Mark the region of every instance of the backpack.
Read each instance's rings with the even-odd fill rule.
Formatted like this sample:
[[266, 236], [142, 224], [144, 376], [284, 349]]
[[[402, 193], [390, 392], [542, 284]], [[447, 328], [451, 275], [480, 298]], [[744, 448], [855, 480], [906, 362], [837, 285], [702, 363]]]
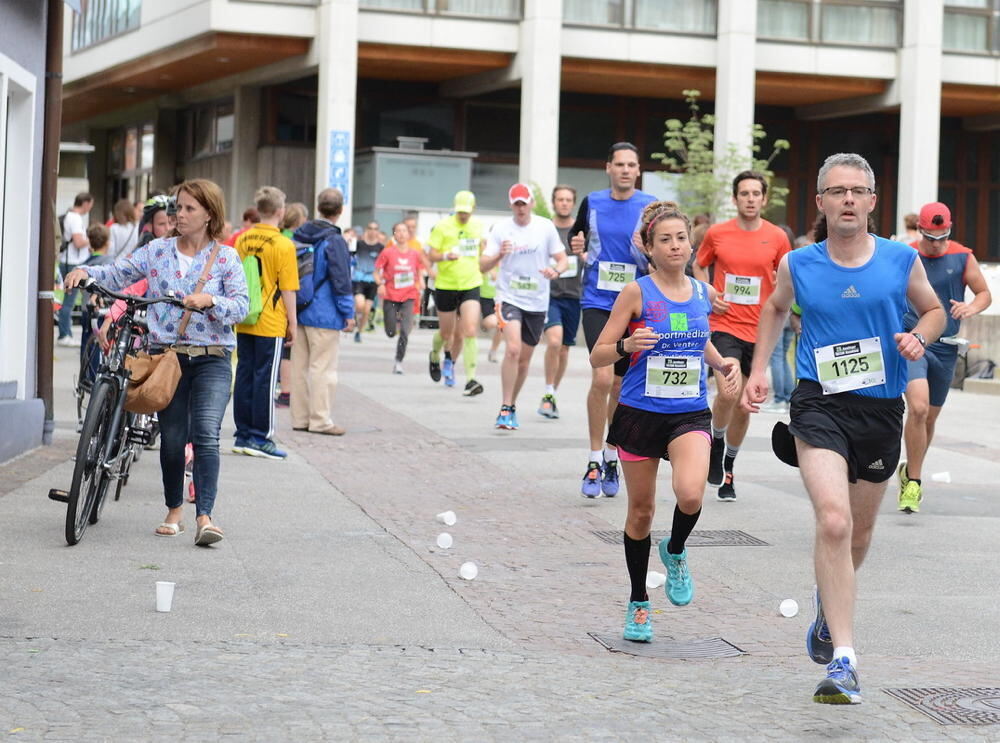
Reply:
[[261, 280], [261, 269], [259, 257], [252, 255], [248, 255], [241, 261], [245, 275], [249, 300], [249, 309], [241, 324], [248, 325], [255, 325], [263, 309], [263, 300]]
[[59, 239], [59, 254], [60, 260], [64, 261], [66, 260], [67, 250], [69, 243], [65, 238], [65, 229], [64, 222], [66, 214], [64, 213], [58, 217]]
[[[323, 239], [314, 244], [295, 242], [299, 282], [300, 286], [297, 291], [296, 302], [298, 312], [307, 309], [315, 299], [316, 291], [326, 282], [328, 275], [325, 269], [325, 261], [321, 261], [319, 256], [325, 255], [327, 240]], [[322, 274], [317, 284], [316, 277], [317, 273]]]

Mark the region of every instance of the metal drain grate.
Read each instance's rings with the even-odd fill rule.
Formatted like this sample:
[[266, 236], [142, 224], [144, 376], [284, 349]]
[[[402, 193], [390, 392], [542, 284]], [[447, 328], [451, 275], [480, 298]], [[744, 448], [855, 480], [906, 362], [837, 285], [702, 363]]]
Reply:
[[[739, 530], [719, 530], [697, 531], [692, 532], [686, 543], [685, 547], [728, 546], [770, 546], [768, 543]], [[623, 532], [618, 530], [594, 530], [594, 534], [603, 541], [610, 544], [621, 545], [623, 540]], [[658, 544], [661, 540], [670, 538], [670, 531], [652, 531], [651, 536], [654, 545]]]
[[1000, 724], [1000, 688], [892, 688], [883, 690], [888, 694], [943, 725], [991, 725]]
[[654, 639], [651, 643], [630, 642], [619, 636], [594, 633], [587, 633], [596, 641], [610, 651], [642, 657], [665, 659], [701, 659], [731, 657], [738, 657], [748, 653], [719, 637], [693, 640], [678, 640], [671, 638]]

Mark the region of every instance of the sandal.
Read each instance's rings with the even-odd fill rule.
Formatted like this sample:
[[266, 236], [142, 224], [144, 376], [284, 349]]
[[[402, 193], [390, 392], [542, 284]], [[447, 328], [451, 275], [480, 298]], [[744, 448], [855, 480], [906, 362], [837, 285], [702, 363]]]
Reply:
[[[161, 537], [175, 537], [184, 532], [184, 526], [180, 523], [172, 523], [164, 522], [157, 526], [154, 532], [155, 535]], [[166, 533], [160, 530], [168, 530], [170, 533]]]
[[210, 522], [197, 528], [195, 542], [195, 546], [208, 546], [221, 541], [224, 537], [223, 533], [215, 526]]

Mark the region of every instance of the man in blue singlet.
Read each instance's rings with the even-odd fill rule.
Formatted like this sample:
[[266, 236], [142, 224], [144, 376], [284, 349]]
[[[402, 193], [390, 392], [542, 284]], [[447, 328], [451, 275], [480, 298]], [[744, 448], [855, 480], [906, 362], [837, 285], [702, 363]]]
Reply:
[[[586, 257], [581, 301], [583, 326], [588, 352], [592, 351], [609, 317], [615, 300], [625, 286], [647, 272], [648, 261], [638, 246], [642, 244], [638, 236], [643, 209], [656, 198], [635, 188], [640, 173], [638, 148], [627, 142], [619, 142], [610, 147], [606, 166], [611, 188], [590, 193], [581, 202], [576, 221], [570, 231], [570, 247], [573, 254]], [[616, 447], [605, 444], [605, 429], [617, 406], [622, 377], [627, 369], [627, 358], [610, 367], [594, 368], [587, 401], [590, 453], [581, 488], [582, 495], [591, 498], [616, 496], [619, 489], [618, 456]]]
[[[935, 202], [924, 205], [920, 211], [918, 223], [921, 239], [911, 244], [918, 252], [931, 284], [948, 316], [943, 336], [938, 342], [928, 345], [924, 358], [908, 363], [908, 381], [906, 389], [907, 416], [904, 427], [907, 460], [900, 463], [898, 470], [899, 484], [898, 510], [907, 513], [918, 513], [922, 497], [921, 471], [925, 455], [933, 436], [936, 421], [944, 404], [953, 378], [958, 356], [957, 336], [963, 319], [979, 314], [991, 304], [991, 294], [978, 262], [970, 249], [949, 239], [952, 227], [951, 212], [944, 203]], [[917, 321], [913, 312], [907, 314], [904, 323], [908, 329]], [[966, 286], [976, 295], [971, 302], [964, 302]]]
[[[870, 545], [879, 505], [899, 458], [908, 361], [922, 359], [927, 343], [936, 341], [945, 325], [945, 315], [914, 249], [867, 233], [867, 221], [876, 204], [874, 173], [861, 155], [842, 153], [828, 157], [818, 172], [816, 204], [827, 220], [828, 239], [785, 255], [779, 265], [776, 289], [763, 308], [749, 379], [744, 390], [743, 406], [754, 413], [767, 398], [766, 369], [793, 300], [802, 307], [802, 331], [796, 358], [799, 383], [791, 398], [790, 425], [777, 424], [771, 442], [781, 460], [798, 466], [816, 515], [815, 567], [818, 590], [816, 618], [807, 632], [807, 651], [813, 661], [827, 665], [827, 673], [812, 697], [818, 703], [849, 704], [861, 702], [853, 635], [856, 574]], [[907, 333], [902, 320], [910, 305], [917, 321]]]

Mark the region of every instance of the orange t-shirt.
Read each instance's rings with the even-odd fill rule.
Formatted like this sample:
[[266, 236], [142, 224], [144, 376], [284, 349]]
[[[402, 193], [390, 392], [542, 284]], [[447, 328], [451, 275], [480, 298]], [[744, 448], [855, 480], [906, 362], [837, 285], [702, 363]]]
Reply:
[[736, 219], [710, 226], [698, 250], [697, 261], [702, 268], [715, 264], [713, 287], [730, 304], [727, 313], [710, 315], [710, 330], [725, 332], [751, 343], [755, 343], [761, 308], [774, 290], [775, 273], [782, 257], [792, 249], [784, 230], [763, 219], [760, 228], [754, 231], [743, 230]]

